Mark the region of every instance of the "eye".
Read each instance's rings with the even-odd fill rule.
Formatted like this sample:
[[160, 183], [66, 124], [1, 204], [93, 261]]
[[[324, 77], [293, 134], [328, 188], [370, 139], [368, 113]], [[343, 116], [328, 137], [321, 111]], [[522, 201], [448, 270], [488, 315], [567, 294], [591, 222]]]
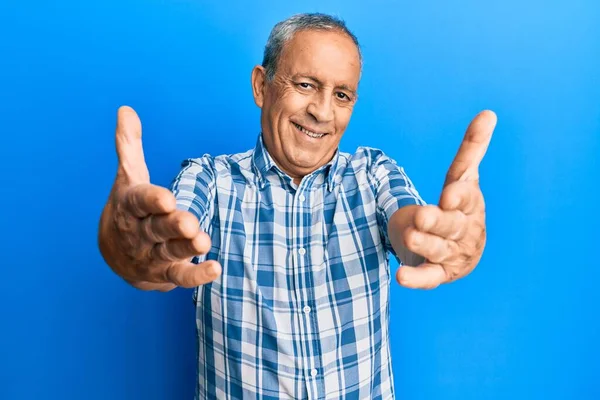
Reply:
[[337, 91], [336, 96], [339, 100], [346, 101], [351, 101], [351, 99], [346, 93], [342, 92], [338, 92]]
[[298, 83], [298, 85], [299, 86], [304, 89], [308, 89], [313, 87], [312, 86], [310, 83], [305, 82], [302, 82]]

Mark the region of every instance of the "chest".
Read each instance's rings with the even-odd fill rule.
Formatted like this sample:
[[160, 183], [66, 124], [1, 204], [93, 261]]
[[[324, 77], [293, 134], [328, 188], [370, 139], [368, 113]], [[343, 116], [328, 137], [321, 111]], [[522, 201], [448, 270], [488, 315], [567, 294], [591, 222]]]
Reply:
[[378, 291], [382, 283], [386, 285], [389, 278], [387, 255], [384, 250], [377, 216], [378, 212], [373, 189], [369, 184], [359, 184], [356, 179], [349, 178], [340, 182], [330, 191], [326, 185], [300, 186], [295, 190], [283, 185], [250, 186], [225, 179], [217, 183], [217, 192], [211, 220], [212, 258], [220, 260], [228, 287], [244, 287], [260, 293], [264, 301], [270, 304], [288, 298], [291, 291], [311, 291], [315, 297], [327, 301], [327, 296], [343, 293], [349, 297], [360, 293]]

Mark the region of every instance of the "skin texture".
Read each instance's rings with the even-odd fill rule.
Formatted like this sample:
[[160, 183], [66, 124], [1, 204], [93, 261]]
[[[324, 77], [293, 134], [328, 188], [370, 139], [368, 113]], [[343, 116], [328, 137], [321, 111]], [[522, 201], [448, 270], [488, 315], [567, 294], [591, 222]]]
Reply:
[[[300, 31], [284, 46], [275, 75], [272, 81], [265, 80], [265, 69], [261, 66], [255, 67], [252, 73], [252, 85], [255, 102], [261, 109], [261, 123], [264, 143], [270, 154], [279, 167], [298, 183], [302, 177], [309, 174], [331, 160], [348, 125], [356, 99], [361, 67], [358, 49], [350, 37], [337, 31]], [[294, 124], [298, 124], [312, 132], [327, 134], [322, 138], [314, 139], [299, 131]]]
[[168, 291], [178, 286], [192, 288], [215, 279], [221, 272], [221, 267], [216, 261], [207, 261], [199, 265], [189, 262], [193, 256], [206, 253], [210, 248], [210, 239], [207, 234], [199, 231], [199, 223], [195, 216], [189, 212], [177, 210], [175, 197], [168, 189], [151, 184], [148, 170], [144, 160], [141, 137], [142, 132], [140, 120], [134, 110], [129, 107], [124, 106], [119, 109], [117, 117], [116, 144], [119, 163], [116, 178], [108, 200], [101, 215], [99, 230], [99, 249], [106, 262], [114, 272], [135, 287], [144, 290]]
[[497, 119], [492, 111], [483, 111], [474, 118], [467, 130], [462, 143], [448, 171], [438, 205], [417, 206], [405, 207], [394, 213], [388, 224], [388, 232], [394, 249], [401, 252], [407, 250], [423, 257], [411, 266], [401, 267], [396, 273], [397, 282], [406, 287], [413, 288], [430, 289], [466, 276], [474, 269], [481, 259], [486, 241], [485, 212], [485, 202], [479, 183], [479, 166], [488, 148]]
[[[261, 109], [261, 124], [265, 145], [277, 165], [297, 182], [331, 160], [349, 123], [356, 100], [361, 67], [359, 53], [351, 38], [339, 31], [300, 31], [284, 47], [274, 78], [269, 82], [261, 65], [252, 69], [251, 82], [255, 102]], [[217, 261], [207, 261], [197, 265], [190, 262], [192, 257], [205, 254], [211, 247], [210, 237], [199, 230], [198, 219], [189, 212], [177, 210], [174, 196], [168, 189], [151, 184], [149, 172], [144, 159], [141, 122], [133, 108], [123, 106], [117, 111], [116, 146], [119, 162], [115, 181], [100, 219], [98, 238], [99, 249], [106, 262], [116, 274], [138, 289], [168, 291], [178, 286], [192, 288], [214, 280], [221, 275], [221, 267]], [[401, 285], [411, 288], [433, 288], [466, 276], [473, 270], [481, 258], [485, 244], [485, 204], [479, 185], [478, 167], [488, 147], [496, 121], [495, 113], [485, 110], [473, 119], [446, 177], [438, 205], [404, 207], [394, 214], [388, 224], [390, 239], [395, 251], [414, 263], [399, 269], [396, 276]], [[310, 138], [297, 125], [324, 137]]]

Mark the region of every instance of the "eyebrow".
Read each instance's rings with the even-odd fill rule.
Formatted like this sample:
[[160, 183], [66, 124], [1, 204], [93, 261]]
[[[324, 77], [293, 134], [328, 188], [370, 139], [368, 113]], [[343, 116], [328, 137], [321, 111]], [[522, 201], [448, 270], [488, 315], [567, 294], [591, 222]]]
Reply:
[[[322, 86], [323, 84], [319, 79], [311, 75], [297, 74], [293, 76], [294, 79], [299, 78], [307, 78], [315, 82], [319, 85]], [[346, 90], [350, 92], [355, 96], [356, 96], [357, 92], [346, 84], [340, 84], [342, 85], [337, 85], [336, 88]]]

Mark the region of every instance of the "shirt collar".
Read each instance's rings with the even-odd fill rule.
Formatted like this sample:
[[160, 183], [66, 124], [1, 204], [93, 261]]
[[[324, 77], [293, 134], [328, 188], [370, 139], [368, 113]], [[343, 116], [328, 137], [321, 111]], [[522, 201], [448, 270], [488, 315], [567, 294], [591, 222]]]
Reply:
[[[265, 146], [262, 138], [262, 134], [259, 134], [257, 140], [252, 156], [253, 167], [258, 178], [258, 183], [262, 190], [264, 186], [267, 174], [272, 168], [285, 175], [277, 166]], [[335, 186], [338, 182], [338, 178], [335, 177], [339, 172], [339, 149], [336, 149], [333, 158], [327, 163], [311, 174], [314, 174], [323, 171], [327, 185], [328, 191], [332, 191]]]

